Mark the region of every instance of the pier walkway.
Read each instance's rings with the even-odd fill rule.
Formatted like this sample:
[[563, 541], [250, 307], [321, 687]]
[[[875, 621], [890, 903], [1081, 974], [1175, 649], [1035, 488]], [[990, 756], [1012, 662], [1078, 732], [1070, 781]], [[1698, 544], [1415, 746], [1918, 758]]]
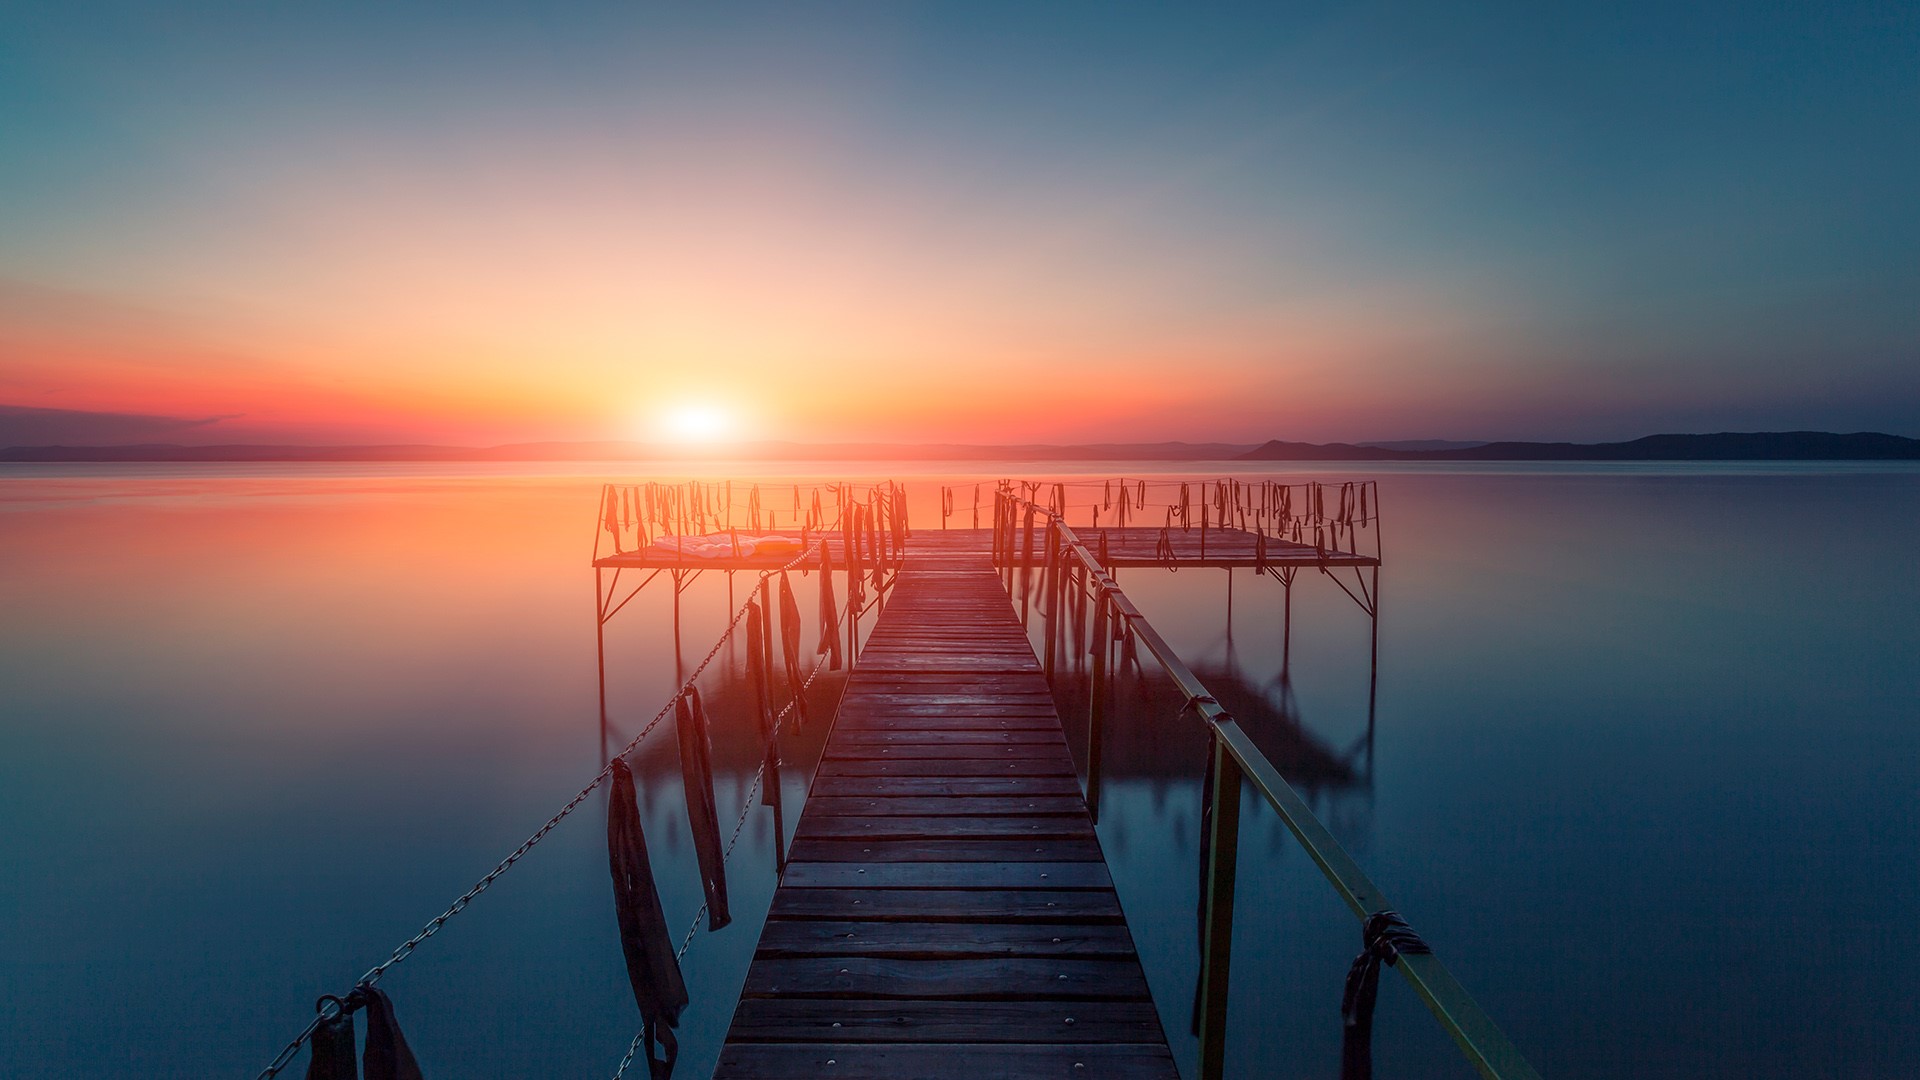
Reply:
[[838, 711], [715, 1074], [722, 1078], [822, 1076], [851, 1078], [1047, 1076], [1177, 1079], [1173, 1061], [1077, 781], [1058, 712], [1038, 661], [987, 555], [986, 530], [914, 532], [892, 594], [861, 651]]

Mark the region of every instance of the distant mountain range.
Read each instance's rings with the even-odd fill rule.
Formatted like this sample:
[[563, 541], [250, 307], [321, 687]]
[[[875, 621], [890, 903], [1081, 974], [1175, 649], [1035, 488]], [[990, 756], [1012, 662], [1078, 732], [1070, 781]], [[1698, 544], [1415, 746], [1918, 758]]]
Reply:
[[1170, 442], [1054, 445], [884, 444], [812, 444], [773, 442], [734, 445], [724, 449], [667, 447], [633, 442], [543, 442], [478, 448], [421, 444], [320, 446], [239, 444], [192, 445], [154, 444], [104, 446], [17, 446], [0, 449], [0, 462], [236, 462], [248, 461], [393, 462], [798, 460], [841, 461], [1587, 461], [1842, 460], [1920, 460], [1920, 440], [1881, 433], [1775, 432], [1767, 433], [1667, 434], [1614, 443], [1414, 441], [1318, 444], [1275, 440], [1262, 445]]
[[1427, 449], [1391, 445], [1318, 444], [1272, 441], [1239, 456], [1236, 460], [1311, 461], [1618, 461], [1810, 460], [1920, 460], [1920, 440], [1881, 433], [1864, 432], [1847, 434], [1803, 431], [1793, 432], [1689, 434], [1653, 435], [1626, 442], [1586, 444], [1555, 442], [1496, 442]]
[[763, 460], [796, 461], [985, 460], [1218, 461], [1234, 459], [1256, 448], [1254, 444], [1162, 442], [1129, 444], [1013, 445], [758, 442], [714, 447], [682, 447], [640, 442], [526, 442], [484, 448], [420, 444], [314, 446], [304, 445], [223, 444], [203, 445], [153, 444], [94, 446], [17, 446], [0, 449], [0, 462], [129, 462], [152, 461], [203, 462], [273, 461], [353, 462], [388, 461], [642, 461]]

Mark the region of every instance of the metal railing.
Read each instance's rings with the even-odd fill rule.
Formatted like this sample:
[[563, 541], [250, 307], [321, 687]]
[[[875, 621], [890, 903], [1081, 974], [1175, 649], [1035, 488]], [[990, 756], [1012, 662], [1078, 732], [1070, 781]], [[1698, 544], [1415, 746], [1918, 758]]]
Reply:
[[[1361, 923], [1393, 906], [1274, 766], [1121, 589], [1060, 513], [1006, 487], [996, 493], [992, 552], [1010, 596], [1030, 597], [1036, 592], [1031, 575], [1039, 572], [1038, 605], [1045, 621], [1042, 666], [1051, 682], [1065, 641], [1064, 615], [1070, 588], [1091, 589], [1091, 685], [1087, 708], [1088, 805], [1098, 820], [1102, 729], [1108, 713], [1108, 670], [1114, 646], [1151, 652], [1185, 701], [1180, 714], [1194, 713], [1210, 732], [1212, 783], [1206, 797], [1206, 836], [1198, 1026], [1201, 1078], [1213, 1080], [1224, 1075], [1228, 992], [1242, 784], [1248, 782], [1271, 807]], [[1538, 1080], [1533, 1068], [1434, 954], [1402, 952], [1395, 965], [1481, 1076], [1501, 1080]]]

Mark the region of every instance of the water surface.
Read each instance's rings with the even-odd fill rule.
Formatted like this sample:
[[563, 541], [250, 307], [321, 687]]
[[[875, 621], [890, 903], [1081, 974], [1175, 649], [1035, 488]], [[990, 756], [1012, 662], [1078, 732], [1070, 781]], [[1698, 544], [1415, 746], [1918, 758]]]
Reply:
[[[1349, 848], [1546, 1076], [1882, 1076], [1920, 1073], [1919, 996], [1900, 967], [1920, 919], [1920, 562], [1920, 472], [1896, 466], [1326, 467], [1239, 475], [1378, 477], [1386, 516], [1378, 703], [1367, 757], [1368, 621], [1332, 583], [1306, 573], [1295, 583], [1288, 679], [1280, 677], [1280, 586], [1250, 574], [1223, 571], [1124, 571], [1122, 584], [1183, 654], [1263, 716], [1259, 736]], [[6, 1075], [251, 1076], [306, 1019], [317, 994], [342, 991], [528, 835], [598, 768], [590, 534], [598, 482], [634, 476], [632, 466], [259, 466], [11, 466], [0, 472], [0, 1021]], [[612, 927], [599, 803], [594, 800], [383, 981], [432, 1076], [610, 1075], [636, 1025]], [[1336, 1071], [1339, 988], [1358, 928], [1278, 823], [1248, 802], [1235, 947], [1233, 1070], [1321, 1078]], [[1138, 693], [1112, 728], [1101, 836], [1169, 1031], [1188, 1070], [1202, 740]], [[771, 829], [754, 812], [730, 864], [736, 922], [690, 946], [682, 1076], [709, 1071], [773, 887]], [[656, 587], [619, 616], [608, 637], [616, 736], [632, 736], [659, 707], [673, 681], [669, 606]], [[671, 922], [684, 927], [700, 904], [670, 739], [642, 745], [646, 817]], [[1376, 1030], [1380, 1076], [1456, 1076], [1460, 1058], [1398, 977], [1386, 978]], [[1139, 464], [982, 463], [906, 469], [920, 527], [938, 527], [934, 493], [947, 475], [1140, 474]], [[725, 579], [708, 574], [682, 598], [688, 653], [704, 653], [729, 611]], [[716, 733], [721, 813], [730, 823], [753, 773], [752, 739], [724, 721]], [[786, 479], [872, 475], [872, 465], [785, 467]], [[730, 692], [725, 655], [707, 682], [713, 696]], [[806, 777], [787, 776], [790, 829]]]

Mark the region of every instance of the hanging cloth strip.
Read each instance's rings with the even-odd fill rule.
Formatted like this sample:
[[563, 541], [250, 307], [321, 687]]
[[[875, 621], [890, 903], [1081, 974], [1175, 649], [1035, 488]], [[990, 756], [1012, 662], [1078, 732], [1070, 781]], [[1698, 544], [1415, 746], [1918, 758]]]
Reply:
[[621, 541], [621, 531], [619, 522], [618, 499], [614, 491], [609, 488], [606, 492], [603, 519], [603, 526], [611, 535], [616, 554], [622, 552]]
[[730, 923], [720, 827], [715, 803], [708, 724], [697, 688], [690, 688], [676, 701], [676, 725], [688, 816], [707, 902], [709, 931], [717, 931]]
[[677, 1058], [677, 1038], [673, 1031], [689, 997], [670, 936], [650, 864], [631, 771], [623, 758], [613, 759], [608, 815], [608, 849], [620, 938], [632, 992], [642, 1018], [642, 1034], [651, 1076], [656, 1080], [668, 1077]]
[[[414, 1080], [424, 1080], [422, 1072], [397, 1023], [391, 999], [375, 986], [359, 985], [343, 999], [321, 998], [321, 1005], [332, 1002], [339, 1006], [339, 1013], [321, 1023], [311, 1038], [308, 1080]], [[367, 1039], [358, 1070], [354, 1061], [355, 1040], [352, 1014], [363, 1008], [367, 1014]]]
[[321, 1021], [309, 1040], [310, 1056], [305, 1080], [359, 1080], [354, 1060], [355, 1044], [352, 1016], [343, 1009], [337, 1015]]
[[804, 727], [810, 723], [810, 716], [805, 697], [805, 677], [801, 669], [801, 615], [787, 574], [783, 571], [780, 576], [779, 592], [782, 656], [788, 684], [794, 703], [796, 727]]
[[367, 1020], [367, 1038], [362, 1059], [364, 1080], [423, 1080], [423, 1074], [397, 1023], [391, 999], [375, 986], [357, 987], [349, 996], [349, 1001], [364, 997]]
[[765, 745], [764, 764], [765, 775], [761, 795], [763, 805], [777, 807], [780, 787], [777, 714], [772, 705], [769, 676], [770, 654], [767, 621], [759, 604], [749, 600], [747, 621], [748, 641], [748, 679], [755, 703], [755, 709]]
[[833, 589], [833, 567], [827, 542], [824, 538], [820, 544], [821, 561], [820, 566], [820, 593], [819, 608], [820, 632], [816, 655], [823, 653], [829, 655], [829, 670], [839, 670], [842, 661], [839, 628], [839, 617]]
[[860, 521], [863, 509], [856, 504], [849, 504], [843, 514], [843, 560], [846, 564], [848, 576], [847, 601], [850, 610], [856, 613], [861, 609], [864, 593], [862, 574], [861, 530]]
[[1396, 911], [1379, 911], [1370, 916], [1363, 926], [1363, 950], [1353, 962], [1346, 979], [1343, 998], [1342, 1080], [1371, 1080], [1371, 1032], [1380, 964], [1395, 965], [1400, 955], [1430, 954], [1430, 948]]

